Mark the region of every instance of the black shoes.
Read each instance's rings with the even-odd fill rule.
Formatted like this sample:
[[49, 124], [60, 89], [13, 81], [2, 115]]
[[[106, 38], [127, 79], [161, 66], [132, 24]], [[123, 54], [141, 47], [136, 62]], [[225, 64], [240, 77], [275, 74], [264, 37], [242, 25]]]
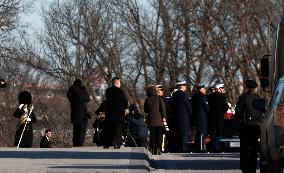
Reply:
[[153, 154], [151, 155], [161, 155], [162, 153], [160, 149], [152, 149], [149, 151]]
[[157, 155], [161, 155], [162, 154], [160, 149], [157, 149], [156, 153]]
[[119, 145], [115, 145], [114, 148], [115, 149], [120, 149], [120, 146]]

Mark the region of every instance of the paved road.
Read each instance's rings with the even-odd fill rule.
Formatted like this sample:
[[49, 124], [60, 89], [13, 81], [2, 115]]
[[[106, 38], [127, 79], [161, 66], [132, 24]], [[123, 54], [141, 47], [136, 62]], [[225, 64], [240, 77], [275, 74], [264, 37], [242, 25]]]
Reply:
[[158, 155], [153, 156], [144, 148], [127, 148], [129, 147], [118, 149], [104, 149], [100, 147], [80, 147], [78, 148], [53, 148], [49, 149], [33, 148], [28, 149], [6, 148], [0, 148], [0, 173], [83, 173], [106, 172], [117, 172], [152, 173], [178, 172], [195, 173], [240, 173], [239, 166], [239, 153], [207, 154], [198, 153], [173, 154], [167, 153], [157, 156]]
[[177, 173], [181, 172], [194, 173], [241, 173], [239, 166], [239, 153], [197, 153], [175, 154], [171, 154], [167, 153], [157, 156], [152, 156], [151, 164], [155, 169], [150, 170], [153, 173], [158, 173], [173, 172]]
[[59, 148], [45, 149], [35, 148], [27, 149], [5, 148], [0, 148], [0, 173], [83, 173], [106, 172], [119, 172], [123, 173], [128, 172], [149, 172], [149, 157], [146, 150], [143, 148], [131, 148], [111, 149], [103, 149], [99, 147], [83, 147], [81, 148]]

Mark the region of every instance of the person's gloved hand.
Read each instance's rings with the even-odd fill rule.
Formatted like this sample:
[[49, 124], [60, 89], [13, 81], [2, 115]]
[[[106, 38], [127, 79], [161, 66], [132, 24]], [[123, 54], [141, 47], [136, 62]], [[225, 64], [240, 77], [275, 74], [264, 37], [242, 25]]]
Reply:
[[24, 112], [27, 113], [28, 112], [28, 108], [24, 108]]
[[20, 104], [18, 108], [21, 109], [22, 109], [22, 108], [24, 105], [25, 104]]
[[31, 120], [31, 118], [27, 118], [27, 122], [30, 122]]

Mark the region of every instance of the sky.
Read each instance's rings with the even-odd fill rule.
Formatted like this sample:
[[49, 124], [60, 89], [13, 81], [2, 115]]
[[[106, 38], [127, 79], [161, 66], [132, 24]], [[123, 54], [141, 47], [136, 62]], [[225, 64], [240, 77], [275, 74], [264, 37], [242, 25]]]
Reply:
[[27, 3], [31, 3], [29, 4], [31, 5], [29, 9], [21, 15], [21, 20], [20, 18], [21, 23], [28, 26], [30, 32], [37, 32], [41, 30], [43, 26], [41, 14], [42, 6], [43, 4], [47, 4], [54, 0], [26, 0], [23, 2]]

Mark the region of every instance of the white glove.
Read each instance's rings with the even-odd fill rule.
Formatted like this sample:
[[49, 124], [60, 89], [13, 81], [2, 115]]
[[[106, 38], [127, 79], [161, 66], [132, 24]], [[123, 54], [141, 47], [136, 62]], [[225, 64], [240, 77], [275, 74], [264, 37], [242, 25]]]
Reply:
[[20, 104], [19, 107], [19, 109], [23, 109], [22, 108], [24, 105], [25, 104]]
[[27, 118], [27, 122], [30, 122], [31, 120], [31, 118]]
[[23, 109], [25, 113], [28, 113], [28, 108], [25, 108]]

